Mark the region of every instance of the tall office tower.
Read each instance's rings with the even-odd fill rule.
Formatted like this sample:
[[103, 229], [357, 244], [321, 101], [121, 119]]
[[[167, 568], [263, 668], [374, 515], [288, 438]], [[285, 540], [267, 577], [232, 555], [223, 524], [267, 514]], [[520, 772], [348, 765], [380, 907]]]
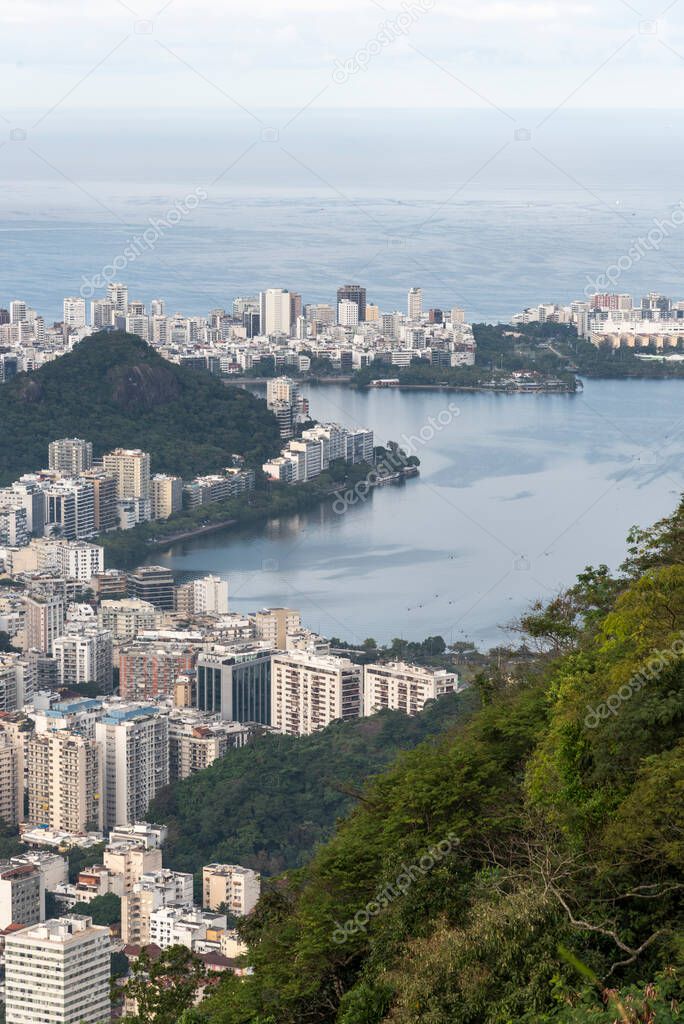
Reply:
[[356, 284], [347, 284], [337, 289], [337, 308], [344, 299], [355, 303], [358, 307], [358, 319], [360, 323], [366, 321], [367, 292], [366, 288]]
[[117, 483], [117, 498], [122, 499], [139, 499], [145, 501], [150, 500], [150, 454], [137, 449], [128, 449], [118, 448], [103, 457], [103, 470], [113, 476]]
[[254, 644], [238, 645], [232, 650], [202, 652], [198, 655], [196, 682], [193, 694], [193, 704], [198, 710], [214, 715], [220, 715], [222, 720], [271, 725], [271, 651]]
[[294, 652], [286, 654], [275, 654], [272, 659], [272, 726], [279, 732], [290, 735], [308, 735], [338, 720], [346, 721], [360, 716], [362, 708], [362, 668], [349, 660], [329, 655], [317, 655], [306, 652]]
[[94, 528], [96, 532], [104, 532], [118, 528], [119, 522], [117, 499], [117, 481], [114, 476], [102, 470], [94, 468], [85, 471], [82, 475], [84, 480], [89, 481], [93, 486], [94, 520]]
[[63, 321], [65, 326], [73, 328], [82, 328], [86, 326], [86, 306], [85, 299], [79, 297], [71, 296], [63, 299]]
[[25, 598], [25, 650], [36, 650], [46, 654], [51, 654], [54, 640], [62, 634], [64, 630], [66, 608], [64, 596], [60, 594], [48, 594], [42, 595], [36, 594]]
[[268, 608], [257, 612], [253, 615], [256, 636], [275, 650], [285, 650], [287, 634], [297, 632], [301, 629], [301, 615], [299, 611], [289, 608]]
[[40, 1021], [56, 1024], [103, 1024], [111, 1020], [110, 981], [110, 940], [108, 927], [94, 926], [90, 917], [70, 915], [14, 932], [5, 938], [6, 990], [6, 1024], [35, 1024]]
[[423, 312], [423, 304], [422, 289], [417, 287], [412, 287], [408, 293], [407, 311], [409, 320], [417, 320], [421, 319]]
[[290, 328], [292, 329], [297, 322], [298, 318], [302, 316], [303, 307], [301, 294], [297, 293], [290, 293]]
[[71, 476], [78, 476], [87, 470], [91, 469], [93, 464], [93, 447], [91, 442], [76, 438], [66, 438], [56, 440], [50, 443], [48, 449], [49, 469], [56, 470]]
[[113, 685], [112, 654], [112, 635], [108, 630], [99, 628], [95, 625], [85, 625], [80, 627], [69, 626], [64, 634], [53, 641], [53, 656], [57, 662], [60, 686], [68, 688], [85, 684], [94, 684], [99, 694], [112, 693]]
[[160, 712], [157, 707], [124, 704], [109, 710], [108, 715], [95, 725], [96, 741], [101, 751], [104, 768], [103, 777], [103, 809], [104, 827], [111, 828], [117, 825], [144, 820], [150, 802], [169, 781], [169, 751], [168, 716]]
[[148, 602], [158, 608], [165, 610], [172, 611], [174, 607], [174, 581], [172, 571], [160, 566], [141, 566], [129, 574], [128, 581], [128, 597]]
[[260, 896], [261, 883], [259, 873], [239, 865], [213, 863], [203, 867], [203, 895], [202, 904], [205, 909], [219, 911], [224, 905], [229, 912], [237, 916], [245, 916], [253, 910]]
[[153, 299], [150, 306], [151, 316], [165, 316], [165, 301], [162, 299]]
[[458, 307], [452, 307], [450, 315], [450, 320], [452, 324], [461, 324], [465, 322], [465, 312], [462, 308]]
[[338, 304], [338, 322], [340, 326], [356, 326], [359, 322], [359, 309], [358, 304], [347, 299], [342, 299]]
[[59, 730], [40, 734], [35, 733], [28, 739], [26, 755], [28, 772], [28, 821], [33, 825], [41, 825], [57, 830], [76, 833], [102, 829], [102, 754], [95, 741], [66, 730]]
[[0, 325], [6, 325], [10, 324], [10, 314], [9, 310], [4, 308], [0, 308]]
[[90, 307], [90, 319], [92, 327], [97, 330], [112, 326], [114, 308], [111, 299], [99, 299], [91, 301]]
[[126, 284], [110, 282], [107, 287], [107, 297], [112, 304], [113, 313], [126, 315], [128, 310], [129, 301], [128, 296], [128, 289]]
[[287, 290], [275, 288], [260, 293], [260, 329], [262, 335], [283, 334], [290, 335], [291, 319], [290, 294]]
[[95, 534], [94, 488], [91, 480], [83, 477], [76, 479], [59, 479], [44, 486], [45, 502], [45, 519], [46, 533], [58, 535], [68, 540], [87, 539]]
[[16, 865], [11, 863], [0, 863], [0, 929], [7, 929], [11, 925], [29, 926], [39, 922], [45, 918], [45, 901], [43, 880], [41, 872], [35, 864]]
[[0, 722], [0, 819], [6, 826], [14, 827], [24, 820], [24, 753], [23, 742], [15, 733]]
[[166, 519], [182, 509], [183, 483], [181, 477], [157, 474], [150, 481], [151, 515], [153, 520]]
[[23, 300], [13, 300], [10, 304], [10, 322], [14, 324], [26, 322], [28, 318], [28, 306]]

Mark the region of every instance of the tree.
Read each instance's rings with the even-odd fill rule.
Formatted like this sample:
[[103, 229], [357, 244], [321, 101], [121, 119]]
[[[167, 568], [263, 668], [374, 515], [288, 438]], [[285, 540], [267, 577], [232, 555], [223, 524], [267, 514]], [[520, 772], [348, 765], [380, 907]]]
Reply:
[[183, 1013], [193, 1006], [199, 987], [207, 976], [206, 968], [198, 957], [183, 946], [173, 946], [163, 951], [157, 960], [153, 961], [144, 950], [132, 965], [130, 978], [115, 989], [115, 997], [136, 1000], [137, 1014], [123, 1018], [126, 1024], [177, 1024]]
[[95, 925], [108, 927], [121, 921], [121, 898], [113, 893], [109, 893], [104, 895], [96, 897], [89, 903], [76, 903], [73, 909], [73, 913], [87, 915], [91, 917]]

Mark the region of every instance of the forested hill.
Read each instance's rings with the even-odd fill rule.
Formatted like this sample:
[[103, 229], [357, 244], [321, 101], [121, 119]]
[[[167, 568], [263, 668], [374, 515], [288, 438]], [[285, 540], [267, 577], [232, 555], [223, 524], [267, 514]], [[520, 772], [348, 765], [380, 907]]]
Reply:
[[254, 914], [241, 925], [255, 973], [245, 978], [228, 977], [190, 1019], [208, 1024], [639, 1024], [667, 1024], [682, 1019], [680, 974], [683, 956], [684, 832], [684, 503], [676, 515], [647, 534], [636, 535], [625, 571], [614, 579], [604, 567], [584, 572], [570, 592], [530, 614], [525, 628], [547, 652], [518, 678], [481, 680], [484, 705], [470, 718], [404, 756], [366, 787], [363, 797], [307, 867], [268, 885]]
[[270, 875], [308, 863], [317, 845], [329, 837], [339, 817], [350, 809], [365, 782], [392, 762], [402, 751], [409, 750], [457, 720], [464, 719], [474, 705], [476, 694], [469, 691], [443, 698], [412, 719], [399, 712], [388, 711], [368, 719], [336, 723], [320, 733], [301, 738], [267, 734], [252, 745], [232, 752], [205, 770], [163, 791], [150, 807], [149, 818], [169, 825], [169, 837], [164, 850], [165, 864], [177, 870], [199, 872], [204, 864], [215, 861], [243, 864]]
[[187, 477], [222, 469], [232, 453], [245, 454], [250, 462], [258, 465], [280, 448], [276, 420], [264, 403], [245, 390], [227, 387], [207, 373], [169, 363], [137, 336], [115, 332], [95, 334], [77, 345], [73, 351], [29, 374], [22, 374], [0, 386], [0, 486], [23, 474], [46, 466], [48, 444], [52, 439], [77, 436], [92, 441], [96, 457], [117, 446], [141, 448], [151, 453], [153, 472], [167, 472]]

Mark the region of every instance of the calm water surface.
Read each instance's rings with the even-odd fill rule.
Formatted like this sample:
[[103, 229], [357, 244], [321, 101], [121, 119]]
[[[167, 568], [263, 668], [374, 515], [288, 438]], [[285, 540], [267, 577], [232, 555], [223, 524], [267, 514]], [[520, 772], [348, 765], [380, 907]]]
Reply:
[[381, 487], [340, 516], [329, 506], [253, 530], [218, 534], [181, 545], [155, 558], [181, 574], [221, 573], [231, 581], [231, 607], [238, 612], [281, 603], [299, 608], [308, 627], [356, 642], [371, 635], [381, 642], [399, 635], [413, 640], [440, 633], [449, 641], [469, 638], [487, 646], [508, 638], [503, 628], [536, 597], [549, 597], [586, 565], [604, 562], [615, 568], [626, 554], [625, 536], [631, 524], [647, 525], [673, 510], [683, 489], [684, 385], [680, 382], [587, 382], [584, 393], [576, 396], [511, 396], [431, 391], [358, 393], [333, 385], [308, 389], [314, 418], [372, 427], [378, 440], [409, 438], [452, 404], [451, 422], [420, 449], [421, 477], [398, 487]]

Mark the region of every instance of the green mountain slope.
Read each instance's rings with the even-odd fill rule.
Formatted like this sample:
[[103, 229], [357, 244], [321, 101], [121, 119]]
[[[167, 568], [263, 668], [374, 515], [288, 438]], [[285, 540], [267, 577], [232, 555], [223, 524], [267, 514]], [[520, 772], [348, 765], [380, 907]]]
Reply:
[[46, 465], [48, 443], [55, 438], [76, 436], [92, 440], [96, 457], [117, 446], [144, 448], [151, 453], [153, 471], [178, 474], [187, 477], [224, 468], [231, 453], [243, 454], [256, 465], [279, 449], [277, 422], [264, 403], [245, 390], [227, 387], [206, 373], [177, 366], [166, 361], [138, 337], [121, 333], [101, 333], [85, 340], [70, 353], [30, 374], [23, 374], [0, 386], [0, 485]]
[[624, 575], [611, 580], [604, 568], [587, 572], [564, 598], [530, 616], [528, 626], [550, 651], [516, 680], [491, 681], [480, 689], [488, 702], [467, 721], [450, 726], [439, 739], [408, 753], [366, 787], [363, 798], [307, 866], [267, 886], [255, 913], [242, 924], [255, 973], [244, 979], [226, 978], [193, 1019], [211, 1024], [602, 1024], [663, 1024], [680, 1019], [678, 974], [684, 951], [684, 739], [684, 503], [673, 518], [637, 539]]
[[162, 792], [149, 808], [150, 819], [168, 824], [169, 837], [164, 850], [164, 862], [177, 870], [197, 872], [209, 861], [236, 862], [271, 875], [309, 862], [316, 846], [329, 837], [338, 818], [352, 807], [355, 795], [371, 776], [384, 768], [400, 754], [440, 731], [446, 724], [466, 716], [476, 697], [469, 692], [446, 697], [413, 719], [395, 711], [347, 723], [336, 723], [322, 732], [301, 739], [268, 734], [249, 746], [233, 752], [213, 766]]

